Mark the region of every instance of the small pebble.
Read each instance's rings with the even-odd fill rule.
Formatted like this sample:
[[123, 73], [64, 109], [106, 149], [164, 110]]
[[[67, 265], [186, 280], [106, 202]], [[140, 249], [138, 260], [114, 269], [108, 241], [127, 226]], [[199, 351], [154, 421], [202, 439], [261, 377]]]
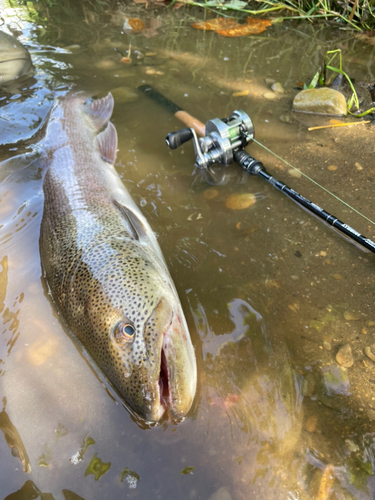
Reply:
[[285, 90], [282, 85], [278, 82], [275, 82], [271, 87], [272, 91], [273, 91], [278, 94], [284, 94], [285, 92]]
[[357, 321], [361, 319], [361, 317], [359, 314], [354, 311], [345, 311], [344, 314], [344, 319], [347, 321]]
[[240, 210], [245, 209], [255, 204], [256, 202], [256, 198], [254, 194], [250, 193], [245, 193], [241, 194], [233, 194], [228, 197], [226, 201], [226, 207], [231, 209], [234, 210]]
[[327, 170], [333, 171], [337, 170], [337, 166], [331, 165], [327, 167], [329, 169]]
[[328, 351], [331, 351], [332, 347], [330, 343], [326, 341], [323, 344], [324, 349]]
[[213, 188], [207, 188], [203, 193], [204, 198], [208, 200], [210, 200], [218, 196], [219, 194], [218, 190], [217, 190]]
[[371, 348], [369, 347], [365, 347], [364, 352], [367, 357], [374, 362], [375, 362], [375, 356], [372, 352]]
[[367, 331], [365, 327], [364, 326], [361, 330], [362, 334], [366, 335], [367, 333]]
[[349, 439], [346, 439], [345, 442], [350, 452], [357, 452], [359, 451], [359, 447], [354, 442]]
[[370, 327], [375, 326], [375, 322], [373, 321], [368, 321], [367, 320], [366, 325]]
[[285, 115], [280, 115], [279, 117], [280, 121], [284, 122], [285, 123], [292, 123], [292, 117], [288, 114], [283, 114]]
[[157, 70], [154, 69], [156, 68], [147, 68], [146, 70], [146, 74], [149, 75], [153, 75], [160, 76], [164, 75], [164, 72]]
[[346, 345], [342, 347], [341, 347], [337, 353], [336, 356], [336, 360], [340, 365], [345, 367], [346, 368], [350, 368], [353, 364], [354, 362], [350, 345]]
[[292, 275], [291, 277], [292, 281], [293, 279], [294, 281], [299, 280], [299, 276], [296, 275]]
[[[251, 234], [259, 229], [259, 227], [255, 225], [240, 221], [235, 225], [236, 229], [240, 231], [242, 235], [247, 235]], [[269, 280], [267, 281], [271, 281], [273, 280]]]
[[362, 171], [363, 169], [363, 167], [357, 162], [356, 161], [355, 166], [357, 170], [358, 171]]
[[[332, 277], [336, 280], [341, 280], [342, 278], [343, 277], [339, 274], [333, 274]], [[330, 262], [328, 261], [325, 262], [330, 264]]]
[[314, 415], [312, 415], [308, 417], [305, 423], [305, 427], [307, 431], [311, 433], [315, 431], [318, 422], [318, 418]]
[[278, 97], [277, 96], [274, 92], [270, 91], [269, 92], [265, 92], [263, 95], [264, 98], [268, 100], [274, 100]]
[[326, 257], [327, 253], [325, 251], [321, 251], [319, 255], [323, 257]]
[[268, 85], [272, 85], [277, 81], [273, 78], [265, 78], [265, 83]]
[[295, 178], [300, 178], [302, 174], [297, 170], [293, 169], [289, 169], [288, 172], [289, 175]]

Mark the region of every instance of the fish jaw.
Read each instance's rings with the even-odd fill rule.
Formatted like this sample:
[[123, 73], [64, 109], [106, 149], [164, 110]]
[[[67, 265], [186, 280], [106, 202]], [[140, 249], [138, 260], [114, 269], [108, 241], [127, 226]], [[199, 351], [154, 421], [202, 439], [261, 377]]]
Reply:
[[[168, 409], [175, 420], [180, 420], [185, 418], [192, 405], [196, 390], [197, 382], [197, 372], [196, 361], [193, 347], [190, 338], [185, 319], [181, 313], [173, 314], [172, 320], [166, 331], [164, 332], [161, 356], [160, 384], [162, 388], [161, 396], [161, 400]], [[166, 391], [165, 384], [169, 385]]]
[[185, 419], [192, 405], [196, 391], [197, 379], [197, 370], [194, 350], [184, 315], [179, 305], [171, 303], [165, 298], [160, 301], [150, 317], [145, 328], [145, 334], [147, 334], [149, 327], [158, 330], [157, 339], [149, 349], [149, 354], [153, 351], [153, 364], [143, 363], [137, 366], [132, 373], [130, 383], [137, 387], [142, 380], [142, 394], [137, 393], [142, 398], [128, 399], [128, 403], [143, 420], [157, 424], [164, 415], [169, 413], [174, 421], [181, 421]]

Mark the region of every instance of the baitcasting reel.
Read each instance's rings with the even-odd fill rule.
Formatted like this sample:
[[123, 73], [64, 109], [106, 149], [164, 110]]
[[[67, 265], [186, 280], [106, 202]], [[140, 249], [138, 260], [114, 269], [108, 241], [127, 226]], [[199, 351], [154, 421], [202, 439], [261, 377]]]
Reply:
[[175, 149], [192, 138], [196, 157], [195, 165], [200, 168], [208, 170], [213, 163], [218, 163], [224, 166], [230, 165], [234, 160], [234, 156], [235, 152], [244, 149], [254, 137], [254, 129], [253, 124], [249, 116], [243, 110], [235, 110], [228, 118], [220, 119], [216, 118], [208, 121], [205, 127], [205, 136], [198, 139], [194, 128], [185, 128], [179, 131], [168, 134], [166, 138], [166, 144], [171, 149]]

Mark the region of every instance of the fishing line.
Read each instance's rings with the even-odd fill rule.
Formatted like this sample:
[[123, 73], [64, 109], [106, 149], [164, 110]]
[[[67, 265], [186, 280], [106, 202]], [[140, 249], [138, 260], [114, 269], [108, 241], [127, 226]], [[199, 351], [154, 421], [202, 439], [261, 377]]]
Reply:
[[374, 222], [326, 188], [275, 153], [254, 138], [254, 126], [249, 116], [242, 110], [234, 110], [229, 117], [221, 119], [215, 118], [208, 121], [205, 125], [179, 107], [157, 91], [148, 85], [142, 85], [138, 89], [180, 119], [187, 127], [176, 132], [172, 132], [167, 135], [165, 141], [168, 147], [173, 150], [190, 140], [193, 141], [195, 156], [195, 166], [212, 175], [211, 166], [217, 163], [227, 167], [234, 161], [250, 174], [263, 178], [277, 189], [282, 192], [302, 207], [355, 242], [375, 254], [375, 242], [360, 233], [353, 228], [285, 184], [277, 179], [266, 170], [262, 162], [251, 156], [245, 149], [248, 144], [253, 141], [337, 200], [375, 226]]
[[303, 172], [278, 155], [261, 143], [254, 138], [253, 137], [253, 141], [280, 160], [293, 169], [298, 172], [303, 176], [316, 185], [324, 191], [336, 199], [350, 209], [368, 221], [375, 226], [375, 222], [363, 214], [353, 207], [336, 195], [323, 186]]

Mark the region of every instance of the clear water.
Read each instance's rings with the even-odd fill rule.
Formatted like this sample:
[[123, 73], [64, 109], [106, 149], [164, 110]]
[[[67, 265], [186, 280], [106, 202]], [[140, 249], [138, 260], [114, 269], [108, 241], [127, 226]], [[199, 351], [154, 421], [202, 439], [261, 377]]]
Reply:
[[[346, 70], [359, 82], [372, 83], [373, 49], [346, 31], [299, 22], [275, 25], [259, 36], [231, 39], [191, 29], [191, 23], [205, 14], [190, 9], [167, 10], [163, 7], [128, 5], [101, 12], [85, 9], [85, 15], [56, 8], [38, 16], [24, 8], [3, 10], [4, 30], [14, 30], [30, 51], [36, 67], [35, 79], [12, 85], [0, 93], [1, 156], [4, 161], [0, 175], [0, 313], [3, 326], [0, 347], [0, 395], [4, 405], [0, 417], [0, 497], [18, 500], [31, 498], [78, 499], [254, 499], [369, 499], [374, 497], [375, 437], [375, 365], [363, 352], [374, 343], [374, 259], [321, 224], [260, 179], [247, 177], [234, 166], [227, 170], [227, 184], [211, 187], [195, 171], [192, 143], [171, 153], [164, 144], [166, 133], [183, 127], [175, 118], [135, 90], [147, 82], [202, 121], [227, 115], [240, 107], [252, 116], [258, 140], [371, 218], [374, 212], [373, 181], [374, 130], [364, 126], [308, 132], [307, 125], [326, 124], [328, 118], [291, 115], [290, 108], [297, 81], [311, 79], [327, 49], [342, 48]], [[116, 166], [124, 182], [156, 232], [184, 306], [199, 364], [199, 388], [192, 414], [185, 422], [146, 429], [137, 425], [126, 410], [113, 399], [62, 328], [42, 285], [38, 242], [43, 203], [40, 172], [27, 156], [21, 160], [16, 156], [30, 152], [54, 98], [74, 87], [97, 97], [112, 91], [116, 101], [113, 119], [120, 140]], [[254, 144], [248, 150], [264, 162], [270, 172], [363, 233], [373, 238], [375, 227], [304, 178], [291, 177], [288, 166]], [[225, 206], [229, 195], [244, 193], [256, 193], [256, 204], [245, 210], [233, 211]], [[347, 371], [339, 369], [335, 357], [339, 347], [350, 344], [355, 362]], [[149, 29], [145, 34], [131, 34], [121, 31], [126, 17], [141, 17]], [[267, 77], [282, 83], [288, 92], [276, 101], [267, 101], [262, 94], [268, 90]], [[115, 48], [125, 53], [131, 43], [134, 62], [126, 66]], [[208, 200], [206, 189], [217, 189], [217, 196]], [[247, 96], [233, 97], [234, 91], [250, 90]], [[291, 116], [291, 124], [279, 119], [286, 114]]]

